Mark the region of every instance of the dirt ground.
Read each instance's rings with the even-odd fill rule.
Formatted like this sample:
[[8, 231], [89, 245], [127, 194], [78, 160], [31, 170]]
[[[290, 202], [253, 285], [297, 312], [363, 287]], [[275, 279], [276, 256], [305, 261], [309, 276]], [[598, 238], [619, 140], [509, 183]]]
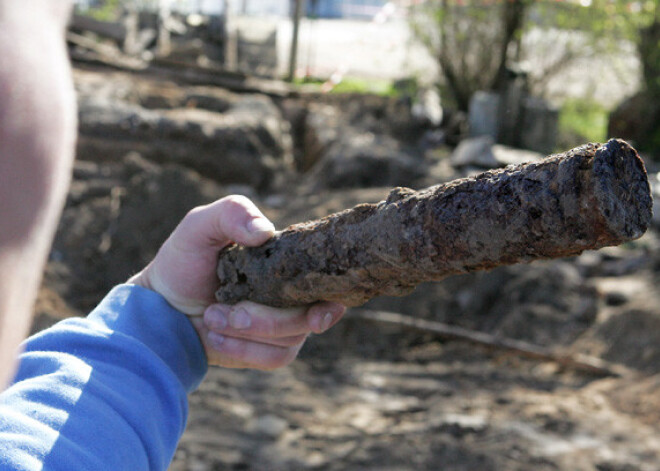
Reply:
[[[660, 270], [660, 240], [654, 227], [641, 239], [621, 247], [586, 253], [573, 259], [542, 262], [456, 277], [422, 287], [406, 298], [372, 300], [367, 307], [425, 318], [567, 352], [594, 356], [625, 369], [622, 377], [605, 377], [558, 366], [555, 362], [530, 360], [508, 353], [405, 328], [363, 320], [355, 310], [326, 335], [312, 337], [292, 366], [271, 373], [213, 368], [199, 390], [190, 396], [190, 420], [171, 467], [171, 471], [252, 470], [566, 470], [628, 471], [660, 469], [660, 292], [656, 288]], [[279, 227], [385, 197], [388, 187], [334, 189], [312, 184], [306, 176], [284, 168], [292, 163], [301, 141], [283, 103], [276, 103], [292, 143], [270, 156], [268, 171], [289, 172], [279, 186], [257, 190], [241, 182], [220, 184], [189, 160], [169, 161], [160, 154], [148, 154], [151, 140], [166, 139], [157, 133], [165, 125], [146, 127], [139, 123], [152, 123], [132, 108], [131, 129], [121, 119], [108, 140], [123, 149], [134, 144], [141, 152], [100, 153], [112, 147], [89, 121], [83, 121], [73, 184], [48, 266], [36, 310], [35, 331], [71, 315], [85, 315], [112, 285], [124, 280], [151, 259], [160, 243], [189, 208], [236, 191], [254, 198]], [[116, 84], [110, 103], [130, 102], [136, 106], [150, 97], [146, 79], [102, 76], [106, 83]], [[101, 93], [97, 73], [77, 71], [76, 79], [80, 95]], [[248, 123], [263, 144], [284, 131]], [[424, 178], [411, 182], [411, 186], [445, 174], [445, 162], [433, 161]], [[183, 145], [194, 125], [169, 130], [166, 138]], [[216, 136], [205, 127], [204, 136]]]
[[[191, 420], [171, 469], [176, 470], [248, 469], [269, 470], [315, 469], [332, 470], [361, 469], [421, 470], [657, 470], [660, 462], [658, 432], [658, 341], [660, 322], [653, 271], [635, 270], [620, 276], [589, 276], [587, 284], [570, 285], [576, 280], [555, 282], [551, 279], [580, 261], [539, 263], [535, 266], [503, 270], [424, 287], [408, 298], [375, 300], [371, 305], [477, 328], [490, 324], [486, 331], [581, 353], [588, 353], [629, 368], [623, 378], [603, 378], [562, 368], [555, 363], [533, 361], [457, 341], [449, 342], [396, 327], [370, 324], [350, 315], [327, 336], [311, 338], [298, 361], [287, 369], [271, 373], [213, 370], [198, 392], [191, 397]], [[487, 300], [483, 311], [449, 312], [451, 292], [482, 295], [499, 276], [508, 280], [493, 294], [505, 300]], [[552, 303], [564, 301], [571, 303], [556, 310]], [[624, 253], [621, 260], [631, 260], [635, 253]], [[500, 319], [482, 318], [500, 313]], [[501, 311], [494, 304], [504, 302]]]

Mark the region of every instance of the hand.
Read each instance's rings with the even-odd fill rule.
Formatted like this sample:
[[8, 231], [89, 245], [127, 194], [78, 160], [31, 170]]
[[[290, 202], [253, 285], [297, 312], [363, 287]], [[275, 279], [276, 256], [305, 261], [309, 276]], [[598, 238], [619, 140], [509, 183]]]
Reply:
[[208, 307], [205, 312], [203, 318], [195, 317], [190, 319], [201, 337], [210, 364], [238, 368], [253, 368], [263, 370], [271, 370], [287, 365], [295, 359], [310, 332], [321, 333], [328, 329], [341, 318], [345, 310], [344, 306], [336, 303], [326, 302], [317, 303], [309, 307], [278, 309], [247, 301], [243, 301], [233, 306], [215, 304]]
[[328, 302], [292, 309], [276, 309], [245, 301], [233, 306], [215, 304], [214, 294], [218, 284], [216, 271], [218, 252], [233, 241], [244, 246], [259, 246], [272, 236], [275, 230], [272, 224], [249, 199], [241, 196], [229, 196], [208, 205], [195, 208], [188, 213], [159, 250], [153, 261], [142, 271], [128, 281], [160, 293], [173, 307], [192, 317], [191, 320], [203, 343], [209, 364], [230, 367], [248, 367], [268, 370], [286, 365], [294, 359], [310, 332], [322, 333], [336, 323], [344, 313], [345, 308], [340, 304]]

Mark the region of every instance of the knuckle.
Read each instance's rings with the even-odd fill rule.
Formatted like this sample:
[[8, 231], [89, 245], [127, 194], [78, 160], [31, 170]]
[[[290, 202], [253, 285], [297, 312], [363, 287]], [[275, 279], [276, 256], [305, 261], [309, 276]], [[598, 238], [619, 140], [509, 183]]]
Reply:
[[253, 302], [245, 300], [237, 303], [235, 307], [245, 309], [252, 317], [255, 322], [252, 332], [262, 337], [272, 339], [282, 337], [286, 326], [282, 324], [283, 321], [275, 310]]
[[205, 206], [198, 206], [189, 210], [181, 221], [181, 225], [185, 226], [187, 225], [194, 224], [202, 218]]
[[200, 213], [205, 209], [205, 206], [196, 206], [188, 211], [185, 217], [186, 218], [195, 218], [199, 217]]
[[249, 313], [254, 314], [256, 310], [257, 305], [253, 302], [248, 300], [241, 300], [234, 305], [235, 308], [242, 308], [249, 312]]
[[225, 197], [221, 199], [221, 203], [229, 209], [236, 208], [242, 209], [253, 204], [250, 199], [242, 195], [233, 194]]

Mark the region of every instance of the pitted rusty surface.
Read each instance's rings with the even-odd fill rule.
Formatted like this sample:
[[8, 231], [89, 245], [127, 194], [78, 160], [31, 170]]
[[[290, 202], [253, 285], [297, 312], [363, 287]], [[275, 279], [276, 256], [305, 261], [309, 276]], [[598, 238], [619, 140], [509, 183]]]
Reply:
[[605, 145], [589, 144], [538, 162], [489, 172], [419, 191], [401, 188], [394, 189], [386, 200], [376, 204], [364, 204], [319, 220], [291, 226], [259, 248], [232, 247], [221, 254], [218, 267], [220, 286], [216, 296], [220, 302], [231, 303], [244, 299], [280, 307], [304, 304], [320, 300], [332, 300], [353, 306], [362, 304], [376, 295], [405, 295], [420, 283], [444, 278], [451, 275], [542, 259], [576, 255], [586, 250], [615, 245], [640, 237], [646, 230], [651, 218], [652, 198], [644, 165], [634, 149], [623, 141], [611, 140]]

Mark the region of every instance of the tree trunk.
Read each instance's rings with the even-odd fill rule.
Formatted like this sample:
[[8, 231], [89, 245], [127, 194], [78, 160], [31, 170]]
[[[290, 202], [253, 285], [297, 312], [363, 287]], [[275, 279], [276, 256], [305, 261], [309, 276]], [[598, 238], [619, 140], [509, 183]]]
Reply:
[[[642, 73], [645, 87], [647, 91], [656, 101], [660, 96], [660, 18], [656, 18], [651, 24], [639, 30], [640, 39], [638, 45], [638, 53], [640, 57], [642, 65]], [[656, 12], [660, 11], [658, 6]], [[657, 12], [655, 16], [660, 16]]]
[[402, 188], [393, 190], [386, 201], [358, 206], [319, 220], [291, 226], [258, 248], [231, 247], [221, 254], [218, 267], [220, 287], [216, 294], [218, 301], [232, 304], [244, 299], [279, 307], [305, 304], [320, 300], [338, 301], [350, 306], [360, 305], [376, 295], [405, 295], [421, 282], [441, 279], [447, 276], [522, 262], [575, 255], [585, 250], [618, 244], [640, 237], [645, 231], [651, 219], [652, 201], [645, 167], [635, 150], [623, 141], [611, 140], [605, 145], [591, 144], [533, 163], [484, 173], [417, 192]]
[[502, 17], [501, 21], [502, 29], [502, 38], [499, 47], [499, 63], [496, 75], [495, 75], [491, 89], [500, 91], [505, 89], [507, 81], [507, 71], [509, 64], [509, 51], [512, 45], [514, 45], [521, 34], [525, 19], [527, 4], [527, 0], [512, 0], [502, 5]]

